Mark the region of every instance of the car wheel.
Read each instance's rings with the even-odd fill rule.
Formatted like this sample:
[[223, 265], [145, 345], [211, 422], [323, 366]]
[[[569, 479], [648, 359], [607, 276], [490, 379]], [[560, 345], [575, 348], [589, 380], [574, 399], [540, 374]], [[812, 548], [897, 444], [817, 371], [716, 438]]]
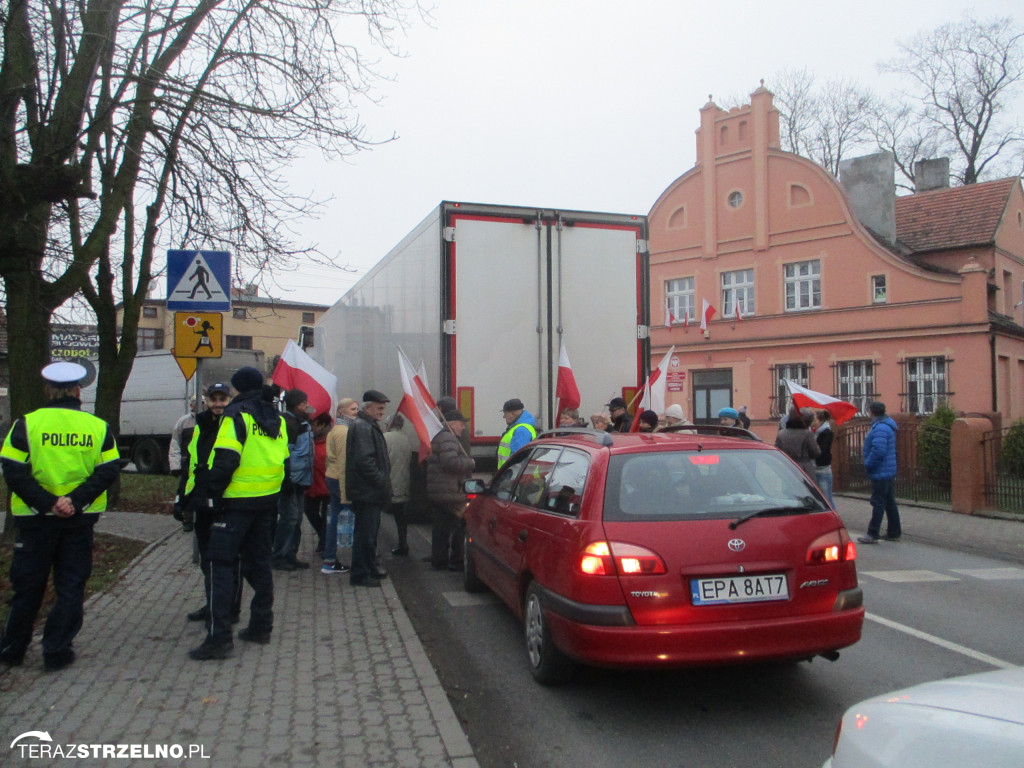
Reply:
[[474, 557], [469, 534], [467, 532], [464, 537], [464, 548], [463, 546], [464, 558], [463, 581], [464, 590], [469, 593], [478, 593], [486, 590], [486, 585], [479, 578], [476, 573]]
[[146, 438], [136, 443], [132, 452], [132, 459], [138, 474], [160, 474], [164, 472], [164, 459], [165, 451], [161, 450], [161, 446], [154, 439]]
[[574, 664], [554, 646], [542, 609], [540, 588], [533, 581], [527, 590], [524, 607], [524, 631], [528, 665], [535, 680], [544, 685], [555, 685], [568, 682], [572, 675]]

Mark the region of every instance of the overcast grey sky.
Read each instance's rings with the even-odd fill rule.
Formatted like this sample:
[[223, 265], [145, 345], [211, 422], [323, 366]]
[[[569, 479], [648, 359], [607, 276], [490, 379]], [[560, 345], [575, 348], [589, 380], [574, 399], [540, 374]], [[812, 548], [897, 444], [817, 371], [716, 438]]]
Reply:
[[[644, 214], [672, 181], [693, 166], [698, 112], [710, 93], [718, 104], [737, 102], [782, 69], [806, 67], [821, 80], [845, 77], [884, 94], [896, 85], [876, 72], [875, 64], [896, 54], [895, 41], [960, 18], [966, 3], [949, 0], [864, 0], [847, 4], [801, 0], [733, 0], [727, 3], [686, 0], [436, 0], [433, 28], [419, 22], [398, 42], [408, 56], [380, 64], [395, 80], [379, 84], [380, 105], [365, 103], [360, 113], [371, 137], [399, 136], [398, 140], [330, 165], [314, 157], [292, 169], [294, 190], [333, 197], [320, 220], [311, 222], [303, 233], [326, 254], [357, 270], [354, 274], [312, 265], [279, 277], [278, 297], [333, 304], [358, 278], [443, 200]], [[1012, 15], [1018, 4], [1002, 0], [975, 0], [970, 6], [979, 19]]]

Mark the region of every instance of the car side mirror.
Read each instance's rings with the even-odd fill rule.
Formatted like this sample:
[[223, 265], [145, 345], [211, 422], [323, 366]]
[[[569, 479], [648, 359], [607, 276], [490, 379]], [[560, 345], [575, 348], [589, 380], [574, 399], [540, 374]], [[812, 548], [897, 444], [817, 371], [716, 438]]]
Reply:
[[488, 490], [485, 482], [477, 477], [465, 480], [462, 484], [462, 490], [469, 496], [485, 494]]

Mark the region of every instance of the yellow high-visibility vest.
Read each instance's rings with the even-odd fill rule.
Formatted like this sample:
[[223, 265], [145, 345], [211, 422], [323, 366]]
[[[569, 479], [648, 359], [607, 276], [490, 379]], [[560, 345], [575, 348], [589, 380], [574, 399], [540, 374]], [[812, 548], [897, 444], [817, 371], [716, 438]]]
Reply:
[[527, 429], [530, 434], [530, 440], [536, 439], [537, 433], [536, 429], [531, 425], [527, 423], [517, 423], [506, 431], [499, 442], [497, 454], [497, 463], [499, 469], [507, 462], [511, 455], [511, 443], [513, 435], [517, 429], [523, 428]]
[[[32, 475], [43, 488], [57, 496], [65, 496], [88, 479], [99, 465], [120, 459], [115, 445], [105, 451], [103, 446], [108, 430], [106, 422], [91, 414], [69, 408], [45, 407], [27, 414], [24, 419], [29, 451], [22, 451], [11, 444], [11, 431], [7, 436], [0, 453], [3, 458], [32, 466]], [[31, 516], [36, 513], [17, 494], [12, 494], [12, 515]], [[104, 491], [83, 512], [89, 514], [97, 514], [105, 510], [107, 497]], [[50, 510], [38, 510], [44, 514], [50, 514]]]
[[240, 455], [240, 461], [222, 497], [226, 498], [251, 498], [271, 495], [279, 492], [284, 479], [284, 465], [289, 455], [286, 428], [283, 417], [280, 417], [280, 429], [277, 438], [270, 437], [249, 413], [240, 413], [245, 426], [245, 440], [240, 442], [236, 434], [234, 418], [223, 418], [212, 450], [223, 449], [232, 450]]

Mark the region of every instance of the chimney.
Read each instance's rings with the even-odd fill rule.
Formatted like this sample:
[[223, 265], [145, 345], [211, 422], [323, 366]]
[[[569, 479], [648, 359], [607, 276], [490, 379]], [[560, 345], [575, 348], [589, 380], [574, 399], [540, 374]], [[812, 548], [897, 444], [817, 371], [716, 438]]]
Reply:
[[840, 182], [845, 191], [854, 214], [862, 224], [888, 243], [894, 244], [896, 239], [895, 210], [895, 164], [893, 155], [887, 151], [840, 162]]
[[949, 157], [944, 158], [928, 159], [915, 162], [914, 169], [914, 175], [915, 193], [935, 189], [949, 188]]

